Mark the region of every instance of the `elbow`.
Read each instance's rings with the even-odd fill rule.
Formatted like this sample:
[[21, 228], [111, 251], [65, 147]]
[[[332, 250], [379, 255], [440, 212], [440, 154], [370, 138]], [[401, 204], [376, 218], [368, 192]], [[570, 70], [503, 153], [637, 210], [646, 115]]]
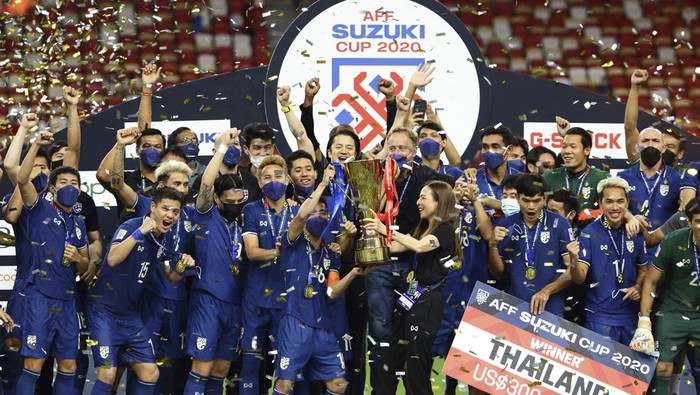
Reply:
[[117, 254], [112, 253], [112, 251], [109, 252], [106, 259], [106, 262], [109, 267], [113, 267], [117, 266], [120, 262], [116, 256], [115, 255]]

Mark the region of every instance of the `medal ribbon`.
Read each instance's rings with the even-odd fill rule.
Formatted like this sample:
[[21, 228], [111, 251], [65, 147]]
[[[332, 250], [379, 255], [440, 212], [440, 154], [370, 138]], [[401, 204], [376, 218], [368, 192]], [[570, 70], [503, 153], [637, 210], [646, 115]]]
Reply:
[[[586, 169], [582, 174], [578, 176], [579, 182], [579, 187], [578, 185], [576, 196], [578, 196], [581, 194], [582, 188], [589, 174], [591, 169], [588, 165]], [[571, 190], [569, 177], [567, 173], [565, 171], [564, 176], [566, 186], [569, 191]]]
[[657, 173], [657, 177], [650, 189], [648, 184], [647, 179], [640, 167], [640, 174], [644, 183], [644, 185], [648, 193], [648, 198], [646, 201], [646, 207], [643, 207], [641, 211], [648, 210], [650, 209], [652, 200], [653, 199], [653, 195], [661, 179], [665, 178], [666, 168], [662, 163], [663, 171], [659, 173]]
[[[309, 264], [309, 271], [307, 279], [307, 285], [312, 285], [315, 271], [320, 268], [320, 265], [324, 257], [326, 252], [326, 248], [323, 242], [319, 250], [314, 250], [311, 245], [310, 241], [305, 237], [307, 244], [307, 253]], [[318, 279], [319, 283], [323, 283], [325, 280], [325, 275], [319, 270], [317, 271], [319, 272]], [[316, 263], [314, 264], [312, 256], [316, 251], [320, 251], [320, 256]]]
[[530, 247], [528, 233], [528, 228], [524, 221], [523, 222], [524, 231], [526, 247], [526, 266], [530, 266], [534, 267], [534, 253], [535, 253], [534, 249], [539, 232], [542, 220], [539, 219], [536, 226], [535, 233], [533, 239], [532, 247]]
[[331, 164], [335, 169], [335, 177], [329, 185], [330, 192], [332, 199], [329, 210], [330, 215], [328, 223], [322, 232], [321, 237], [326, 243], [330, 243], [334, 241], [331, 231], [340, 227], [335, 224], [339, 220], [338, 213], [342, 213], [346, 203], [346, 192], [347, 188], [344, 175], [342, 164], [337, 162], [331, 162]]
[[279, 235], [281, 235], [284, 226], [286, 222], [286, 218], [288, 209], [288, 205], [286, 201], [285, 202], [283, 211], [281, 217], [282, 218], [280, 224], [279, 229], [276, 234], [274, 225], [272, 220], [272, 216], [270, 210], [270, 206], [267, 198], [263, 198], [263, 205], [265, 209], [268, 220], [271, 233], [274, 239]]
[[[615, 266], [616, 276], [618, 280], [623, 273], [625, 266], [624, 250], [626, 233], [623, 228], [621, 239], [621, 244], [619, 249], [611, 231], [610, 226], [606, 224], [603, 220], [604, 217], [601, 217], [601, 221], [606, 229], [615, 251], [619, 259], [614, 262]], [[619, 260], [623, 261], [621, 267], [620, 267], [617, 262]]]
[[377, 214], [379, 220], [386, 225], [386, 232], [387, 244], [391, 244], [393, 232], [392, 228], [394, 224], [394, 218], [399, 214], [399, 206], [410, 182], [412, 174], [409, 175], [407, 179], [400, 197], [396, 197], [396, 187], [394, 178], [395, 174], [395, 160], [389, 156], [385, 161], [384, 180], [383, 182], [386, 193], [386, 197], [385, 212]]

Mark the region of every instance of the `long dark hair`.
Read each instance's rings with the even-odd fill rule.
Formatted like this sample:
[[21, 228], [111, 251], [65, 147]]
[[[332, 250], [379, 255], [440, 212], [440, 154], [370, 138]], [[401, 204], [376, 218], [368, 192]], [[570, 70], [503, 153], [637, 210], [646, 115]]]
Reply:
[[[452, 188], [448, 183], [441, 181], [431, 181], [424, 185], [429, 188], [433, 197], [437, 202], [436, 210], [432, 218], [427, 220], [421, 218], [412, 236], [418, 240], [428, 235], [443, 222], [452, 222], [456, 235], [459, 230], [458, 225], [459, 214], [456, 208], [456, 199]], [[455, 236], [455, 247], [454, 256], [461, 260], [463, 255], [459, 238]]]

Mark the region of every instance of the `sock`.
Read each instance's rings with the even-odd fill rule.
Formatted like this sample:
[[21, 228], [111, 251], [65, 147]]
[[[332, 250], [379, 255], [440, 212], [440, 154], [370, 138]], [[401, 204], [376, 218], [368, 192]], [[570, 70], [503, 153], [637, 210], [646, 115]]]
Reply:
[[445, 395], [455, 395], [456, 393], [456, 389], [458, 382], [457, 380], [451, 377], [447, 376], [446, 377]]
[[673, 395], [676, 395], [680, 394], [680, 386], [682, 375], [680, 374], [672, 374], [670, 381], [670, 386], [669, 393]]
[[23, 365], [23, 359], [19, 351], [2, 350], [4, 351], [4, 356], [0, 357], [0, 382], [2, 386], [3, 392], [6, 395], [15, 395], [15, 386]]
[[159, 368], [159, 378], [156, 384], [155, 390], [155, 394], [168, 394], [172, 393], [173, 381], [175, 373], [175, 365], [160, 365]]
[[223, 395], [223, 384], [224, 378], [210, 376], [208, 381], [206, 384], [206, 395]]
[[87, 354], [80, 353], [76, 361], [76, 372], [73, 386], [74, 390], [74, 394], [82, 394], [84, 390], [86, 380], [87, 372], [89, 368], [89, 358]]
[[259, 373], [263, 360], [261, 354], [257, 353], [246, 353], [244, 352], [242, 356], [242, 361], [240, 391], [240, 395], [260, 395], [259, 384]]
[[327, 388], [324, 394], [327, 395], [343, 395], [340, 393], [333, 392], [328, 389]]
[[132, 384], [131, 395], [153, 395], [155, 389], [156, 383], [150, 383], [141, 381], [137, 379]]
[[91, 395], [110, 395], [112, 390], [112, 384], [106, 383], [100, 380], [95, 380], [95, 384], [91, 392]]
[[204, 393], [208, 379], [208, 378], [193, 372], [190, 372], [185, 387], [184, 394]]
[[136, 385], [136, 381], [138, 381], [138, 377], [134, 370], [129, 367], [126, 370], [126, 376], [127, 376], [125, 389], [125, 393], [131, 395], [133, 395], [133, 391]]
[[53, 394], [58, 395], [69, 394], [73, 392], [75, 378], [76, 374], [72, 373], [61, 372], [60, 369], [57, 373], [53, 386]]
[[40, 376], [40, 372], [35, 372], [27, 369], [23, 369], [21, 374], [17, 382], [15, 389], [15, 394], [34, 394], [36, 386], [36, 383]]
[[647, 393], [651, 395], [669, 395], [669, 387], [670, 377], [661, 377], [654, 375], [651, 385], [651, 391]]

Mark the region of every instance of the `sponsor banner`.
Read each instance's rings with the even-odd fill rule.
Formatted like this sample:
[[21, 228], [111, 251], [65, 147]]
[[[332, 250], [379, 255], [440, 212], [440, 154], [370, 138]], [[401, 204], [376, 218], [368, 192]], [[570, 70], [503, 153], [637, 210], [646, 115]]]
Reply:
[[[627, 159], [625, 146], [624, 123], [576, 123], [571, 125], [573, 127], [579, 127], [593, 132], [592, 137], [592, 147], [590, 155], [591, 158], [607, 159]], [[542, 146], [552, 149], [556, 153], [560, 153], [563, 142], [563, 138], [557, 131], [557, 127], [555, 122], [524, 122], [523, 127], [524, 137], [531, 147]]]
[[531, 314], [527, 303], [506, 293], [479, 282], [473, 292], [443, 369], [443, 373], [492, 394], [607, 394], [644, 394], [654, 373], [656, 361], [651, 357], [634, 351], [627, 347], [547, 312], [541, 315]]
[[115, 196], [103, 187], [96, 178], [96, 171], [80, 171], [81, 181], [81, 190], [90, 195], [93, 199], [97, 208], [102, 207], [109, 209], [109, 207], [116, 207], [117, 204]]
[[[212, 156], [212, 152], [216, 136], [221, 132], [227, 129], [231, 128], [231, 121], [227, 119], [215, 119], [213, 120], [193, 120], [187, 121], [183, 120], [171, 121], [160, 121], [152, 122], [150, 127], [160, 130], [164, 135], [167, 141], [168, 136], [174, 131], [181, 127], [187, 127], [197, 135], [199, 143], [199, 156], [206, 157]], [[125, 154], [126, 158], [131, 158], [138, 159], [135, 149], [135, 145], [128, 145], [125, 150]], [[135, 127], [139, 126], [137, 122], [127, 122], [123, 124], [125, 128]], [[241, 130], [244, 125], [237, 125]]]
[[16, 277], [16, 266], [0, 266], [0, 290], [6, 291], [7, 290], [12, 290]]
[[385, 137], [386, 119], [386, 101], [378, 86], [379, 77], [394, 80], [397, 95], [405, 92], [412, 74], [420, 64], [433, 63], [435, 67], [431, 83], [416, 92], [417, 96], [428, 101], [438, 110], [443, 125], [450, 134], [458, 152], [464, 152], [472, 137], [479, 115], [482, 96], [477, 69], [485, 66], [469, 32], [447, 9], [435, 2], [419, 0], [383, 0], [329, 1], [315, 3], [295, 21], [275, 49], [268, 72], [265, 106], [268, 120], [273, 127], [280, 126], [287, 142], [293, 151], [298, 146], [273, 92], [279, 86], [288, 85], [292, 86], [291, 101], [297, 105], [303, 103], [305, 82], [314, 77], [320, 77], [320, 90], [315, 98], [314, 107], [315, 134], [322, 148], [327, 146], [329, 130], [340, 124], [350, 124], [359, 133], [363, 150], [373, 147]]

